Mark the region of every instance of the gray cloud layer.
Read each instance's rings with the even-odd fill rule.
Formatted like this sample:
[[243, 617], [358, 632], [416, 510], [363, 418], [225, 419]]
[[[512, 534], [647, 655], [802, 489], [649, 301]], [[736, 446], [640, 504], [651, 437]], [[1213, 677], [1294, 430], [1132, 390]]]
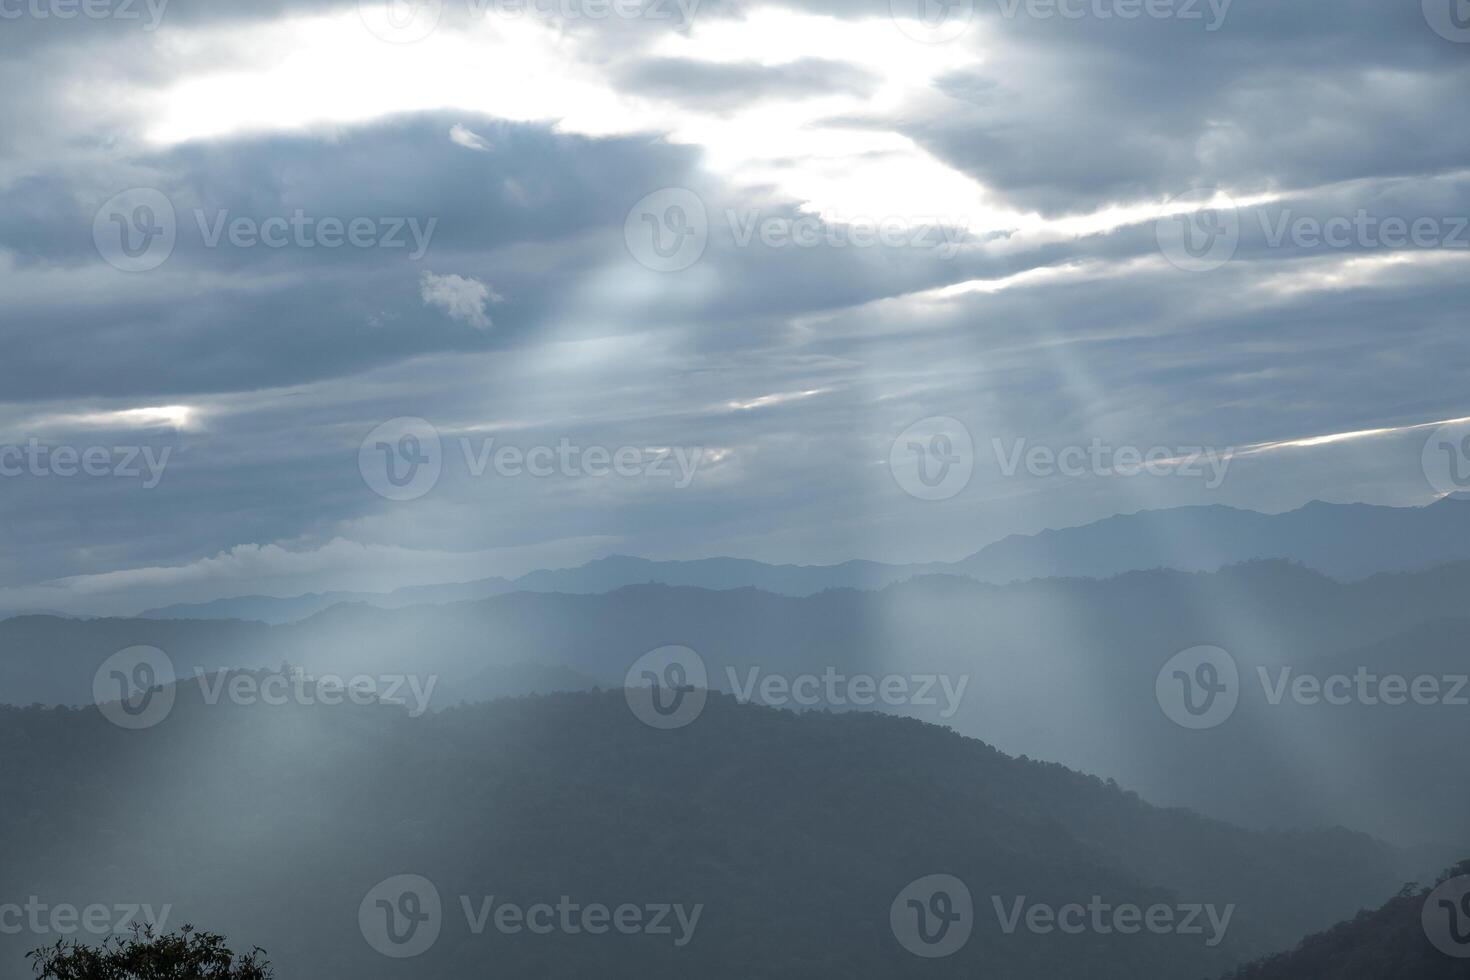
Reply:
[[[1241, 461], [1218, 491], [1184, 480], [1004, 477], [990, 443], [1228, 446], [1470, 416], [1463, 389], [1470, 234], [1453, 228], [1470, 210], [1469, 48], [1434, 33], [1415, 4], [1234, 2], [1217, 31], [1176, 19], [1041, 18], [982, 4], [969, 33], [951, 43], [984, 55], [898, 105], [883, 96], [887, 66], [873, 53], [814, 49], [795, 59], [753, 50], [716, 62], [667, 54], [673, 26], [572, 18], [562, 27], [621, 94], [717, 121], [756, 107], [774, 113], [833, 94], [860, 100], [833, 127], [910, 141], [982, 187], [1000, 207], [1054, 218], [1152, 204], [1201, 185], [1264, 198], [1241, 209], [1234, 259], [1211, 272], [1184, 272], [1163, 260], [1152, 216], [1077, 235], [970, 226], [952, 253], [931, 246], [853, 247], [851, 226], [816, 223], [806, 203], [776, 184], [783, 167], [812, 166], [810, 147], [779, 148], [759, 181], [715, 169], [697, 140], [672, 140], [655, 128], [587, 137], [550, 121], [518, 122], [440, 107], [300, 131], [249, 132], [167, 146], [145, 142], [146, 100], [80, 99], [38, 79], [124, 68], [142, 93], [203, 71], [196, 59], [158, 46], [210, 22], [348, 8], [324, 4], [178, 4], [151, 34], [117, 22], [10, 21], [0, 30], [0, 391], [0, 443], [169, 449], [159, 486], [124, 477], [0, 476], [0, 609], [53, 599], [79, 609], [286, 588], [335, 588], [377, 548], [382, 584], [515, 570], [615, 551], [690, 557], [719, 552], [788, 561], [955, 558], [1000, 535], [1151, 506], [1210, 501], [1281, 510], [1311, 498], [1427, 501], [1419, 432]], [[702, 465], [687, 488], [657, 477], [472, 476], [460, 446], [492, 437], [502, 446], [700, 447]], [[936, 504], [904, 495], [886, 469], [892, 439], [917, 418], [959, 417], [979, 447], [975, 476], [964, 494]], [[431, 420], [446, 444], [444, 476], [424, 498], [396, 504], [371, 492], [357, 466], [360, 442], [378, 423], [403, 415]], [[695, 191], [709, 220], [704, 256], [683, 273], [650, 272], [629, 253], [624, 221], [641, 197], [669, 186]], [[135, 186], [158, 189], [175, 210], [177, 239], [167, 262], [147, 272], [121, 272], [102, 261], [92, 236], [99, 206]], [[1436, 220], [1437, 238], [1395, 247], [1353, 231], [1341, 247], [1312, 240], [1301, 228], [1363, 213], [1378, 234], [1385, 219]], [[375, 244], [397, 222], [402, 247], [320, 245], [322, 219], [368, 219]], [[278, 247], [232, 243], [229, 221], [257, 230], [300, 212], [313, 230]], [[782, 227], [808, 222], [814, 246], [742, 238], [749, 214]], [[889, 22], [885, 3], [785, 6], [863, 23]], [[193, 410], [186, 425], [107, 414], [174, 404]], [[764, 8], [709, 5], [697, 24], [737, 23]], [[992, 285], [951, 296], [928, 292], [978, 280]], [[468, 283], [484, 285], [484, 305], [463, 304]], [[889, 23], [892, 46], [919, 45]], [[484, 144], [450, 139], [458, 125]]]

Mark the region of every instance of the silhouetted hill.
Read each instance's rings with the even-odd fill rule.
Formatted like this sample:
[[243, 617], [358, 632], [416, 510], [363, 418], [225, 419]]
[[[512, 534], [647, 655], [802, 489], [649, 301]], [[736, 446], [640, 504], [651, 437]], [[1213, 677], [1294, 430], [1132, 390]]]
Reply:
[[[1351, 920], [1303, 940], [1294, 951], [1254, 963], [1230, 974], [1225, 980], [1463, 980], [1470, 972], [1470, 906], [1460, 909], [1443, 907], [1441, 894], [1430, 888], [1407, 888], [1380, 909], [1363, 912]], [[1470, 862], [1465, 862], [1442, 877], [1440, 883], [1470, 877]], [[1430, 940], [1429, 931], [1434, 929], [1440, 941], [1460, 950], [1457, 956], [1449, 955]], [[1463, 939], [1458, 943], [1449, 936], [1452, 921]]]
[[[790, 977], [1001, 976], [1009, 978], [1196, 978], [1219, 973], [1244, 958], [1287, 947], [1301, 935], [1380, 903], [1414, 873], [1391, 848], [1347, 832], [1275, 834], [1242, 830], [1180, 810], [1159, 810], [1104, 782], [1052, 765], [1011, 758], [986, 745], [916, 721], [869, 714], [786, 713], [712, 696], [700, 717], [677, 731], [658, 731], [637, 720], [620, 691], [503, 701], [420, 716], [380, 705], [206, 703], [197, 686], [184, 684], [172, 712], [153, 728], [124, 732], [90, 709], [0, 708], [0, 779], [27, 792], [0, 797], [0, 895], [38, 895], [45, 902], [169, 905], [172, 923], [196, 921], [263, 945], [285, 977]], [[680, 903], [703, 907], [691, 942], [677, 947], [669, 936], [472, 933], [460, 897], [474, 910], [490, 895], [499, 903]], [[996, 908], [1093, 902], [1110, 905], [1234, 907], [1216, 945], [1203, 916], [1198, 934], [1085, 930], [1082, 934], [1002, 930]], [[974, 896], [973, 936], [953, 957], [920, 963], [890, 931], [890, 906], [910, 882], [938, 872], [963, 880]], [[359, 929], [359, 905], [379, 881], [406, 873], [424, 877], [442, 900], [439, 939], [417, 959], [401, 962], [375, 953]], [[18, 975], [27, 936], [2, 935], [4, 975]]]

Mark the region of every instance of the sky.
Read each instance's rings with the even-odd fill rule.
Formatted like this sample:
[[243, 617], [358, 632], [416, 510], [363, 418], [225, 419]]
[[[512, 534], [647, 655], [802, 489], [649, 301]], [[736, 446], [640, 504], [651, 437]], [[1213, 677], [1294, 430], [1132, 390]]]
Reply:
[[112, 614], [231, 595], [390, 588], [572, 565], [609, 554], [799, 562], [956, 560], [1001, 537], [1149, 508], [1214, 503], [1278, 513], [1316, 499], [1416, 506], [1470, 485], [1470, 102], [1470, 5], [1464, 0], [784, 0], [172, 0], [0, 0], [0, 609]]

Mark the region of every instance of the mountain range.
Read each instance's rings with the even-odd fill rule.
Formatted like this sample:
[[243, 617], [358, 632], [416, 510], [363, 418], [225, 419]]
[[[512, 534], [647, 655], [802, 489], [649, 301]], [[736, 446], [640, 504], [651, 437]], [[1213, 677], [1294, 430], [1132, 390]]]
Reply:
[[514, 592], [603, 593], [625, 586], [651, 583], [712, 589], [755, 588], [783, 595], [804, 596], [835, 588], [876, 589], [923, 574], [955, 574], [994, 584], [1048, 577], [1105, 577], [1157, 567], [1206, 572], [1251, 559], [1291, 560], [1347, 582], [1382, 572], [1418, 571], [1445, 562], [1470, 559], [1470, 496], [1453, 494], [1423, 508], [1313, 502], [1290, 512], [1270, 515], [1218, 505], [1175, 508], [1115, 516], [1083, 526], [1006, 537], [957, 562], [899, 565], [857, 560], [834, 565], [774, 565], [746, 559], [714, 558], [686, 561], [659, 561], [623, 556], [603, 558], [576, 568], [534, 571], [514, 579], [491, 578], [465, 583], [408, 587], [387, 593], [329, 592], [289, 597], [245, 596], [149, 609], [138, 614], [145, 619], [244, 619], [276, 624], [299, 620], [335, 604], [354, 601], [385, 608], [464, 601]]
[[[1423, 870], [1424, 860], [1349, 831], [1261, 832], [1155, 806], [1097, 778], [1012, 756], [935, 726], [883, 715], [781, 712], [714, 695], [692, 725], [664, 732], [639, 722], [622, 690], [505, 700], [414, 717], [389, 705], [209, 704], [192, 684], [182, 684], [172, 713], [154, 728], [124, 732], [94, 709], [0, 708], [0, 780], [26, 789], [23, 805], [0, 805], [0, 894], [166, 911], [171, 927], [194, 921], [266, 949], [280, 976], [360, 977], [554, 976], [791, 978], [900, 976], [1194, 980], [1291, 946], [1299, 937], [1386, 901]], [[682, 924], [663, 934], [501, 930], [483, 909], [535, 904], [683, 909]], [[938, 874], [954, 903], [958, 946], [943, 958], [919, 958], [899, 938], [908, 903]], [[1169, 910], [1175, 929], [1122, 931], [1105, 919], [1080, 933], [1015, 924], [1011, 909], [1080, 905]], [[411, 961], [380, 954], [379, 904], [417, 917], [430, 940]], [[18, 975], [28, 935], [0, 935], [4, 975]], [[413, 905], [401, 903], [404, 875], [412, 875]]]
[[[1470, 562], [1343, 583], [1301, 566], [1266, 560], [1206, 573], [1155, 570], [1102, 579], [1042, 579], [997, 586], [955, 576], [925, 576], [869, 592], [844, 588], [796, 598], [746, 588], [720, 591], [658, 585], [630, 586], [605, 594], [514, 593], [471, 602], [390, 610], [341, 603], [300, 622], [275, 626], [241, 621], [78, 620], [32, 617], [0, 621], [0, 699], [15, 704], [88, 704], [99, 665], [118, 650], [144, 644], [167, 652], [180, 678], [223, 668], [293, 665], [310, 673], [435, 681], [428, 709], [514, 694], [622, 686], [641, 656], [674, 643], [698, 656], [709, 687], [774, 707], [889, 711], [947, 725], [1012, 753], [1050, 760], [1115, 780], [1158, 804], [1185, 806], [1254, 828], [1343, 825], [1403, 844], [1470, 844], [1470, 783], [1443, 778], [1449, 747], [1463, 741], [1466, 694], [1452, 680], [1470, 670], [1463, 647]], [[1176, 654], [1203, 646], [1222, 649], [1235, 664], [1237, 708], [1213, 727], [1192, 731], [1170, 720], [1158, 684]], [[1321, 682], [1362, 672], [1437, 678], [1437, 703], [1309, 703], [1292, 694], [1304, 674]], [[853, 685], [899, 683], [902, 696], [880, 700]]]

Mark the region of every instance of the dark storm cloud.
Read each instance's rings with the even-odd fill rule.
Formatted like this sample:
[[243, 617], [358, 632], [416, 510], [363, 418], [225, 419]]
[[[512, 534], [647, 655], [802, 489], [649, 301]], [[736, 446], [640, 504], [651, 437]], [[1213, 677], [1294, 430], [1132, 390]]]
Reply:
[[[697, 172], [697, 152], [642, 137], [590, 140], [458, 114], [430, 114], [340, 131], [331, 141], [312, 136], [252, 137], [192, 144], [130, 160], [114, 180], [28, 176], [0, 193], [0, 245], [12, 251], [22, 286], [25, 274], [64, 270], [86, 282], [84, 290], [15, 289], [3, 313], [14, 349], [0, 369], [10, 399], [93, 396], [143, 398], [280, 386], [339, 376], [426, 352], [493, 348], [533, 342], [536, 328], [564, 312], [569, 288], [607, 266], [626, 278], [660, 283], [629, 256], [622, 231], [629, 210], [643, 194], [668, 186], [697, 186], [706, 204], [711, 244], [696, 271], [710, 276], [709, 289], [690, 297], [658, 296], [640, 313], [637, 326], [719, 324], [840, 307], [1012, 267], [954, 258], [948, 247], [966, 240], [963, 228], [929, 229], [922, 248], [767, 245], [752, 229], [815, 219], [779, 198], [752, 198]], [[156, 269], [126, 274], [105, 265], [92, 238], [97, 209], [113, 194], [139, 184], [162, 191], [174, 211], [177, 239], [171, 255]], [[423, 303], [419, 285], [425, 272], [473, 277], [500, 295], [491, 332], [473, 330]], [[372, 222], [367, 241], [391, 240], [394, 247], [321, 247], [312, 228], [324, 220]], [[466, 125], [488, 149], [469, 149], [448, 138], [453, 126]], [[309, 221], [303, 242], [282, 224], [299, 213]], [[284, 247], [269, 247], [263, 229], [270, 220]], [[251, 236], [236, 240], [229, 229], [242, 220]], [[614, 334], [629, 326], [612, 320], [601, 329]], [[168, 362], [155, 356], [159, 342], [172, 352]]]
[[[955, 100], [942, 114], [906, 126], [908, 132], [943, 159], [993, 187], [1010, 202], [1048, 214], [1078, 213], [1115, 203], [1166, 198], [1194, 187], [1225, 186], [1247, 192], [1277, 187], [1300, 188], [1356, 178], [1440, 173], [1461, 167], [1470, 154], [1470, 129], [1454, 96], [1470, 82], [1470, 65], [1409, 72], [1394, 78], [1353, 62], [1326, 68], [1314, 79], [1298, 65], [1243, 65], [1227, 53], [1204, 48], [1190, 64], [1164, 57], [1146, 63], [1106, 64], [1061, 52], [1027, 53], [1006, 47], [986, 68], [940, 83]], [[1459, 124], [1438, 125], [1459, 116]]]
[[[625, 216], [614, 188], [638, 182], [678, 182], [696, 162], [694, 153], [638, 137], [595, 140], [551, 133], [543, 126], [510, 124], [463, 115], [427, 114], [345, 129], [326, 140], [319, 135], [248, 137], [182, 145], [170, 150], [135, 155], [110, 180], [30, 176], [9, 186], [0, 200], [0, 244], [20, 254], [65, 263], [92, 263], [98, 258], [92, 239], [92, 220], [102, 196], [126, 189], [119, 181], [149, 175], [173, 205], [181, 225], [174, 256], [205, 271], [275, 264], [285, 255], [296, 262], [330, 262], [362, 258], [362, 249], [214, 248], [209, 244], [218, 219], [248, 219], [257, 223], [301, 209], [316, 217], [397, 216], [437, 219], [432, 245], [447, 252], [495, 250], [511, 243], [543, 242], [572, 237]], [[452, 126], [466, 122], [488, 140], [489, 150], [474, 153], [449, 141]]]
[[[639, 138], [591, 140], [462, 116], [427, 116], [352, 129], [334, 140], [287, 136], [195, 144], [131, 161], [126, 176], [106, 185], [41, 176], [20, 179], [0, 194], [0, 245], [13, 251], [18, 283], [60, 270], [87, 282], [86, 290], [14, 289], [4, 311], [11, 351], [0, 371], [11, 400], [96, 395], [142, 397], [269, 387], [342, 374], [431, 351], [480, 349], [516, 336], [554, 308], [558, 293], [607, 250], [589, 239], [620, 231], [629, 203], [616, 189], [646, 181], [677, 184], [694, 164], [694, 154]], [[175, 213], [177, 243], [157, 269], [125, 274], [105, 265], [93, 241], [93, 218], [106, 198], [146, 179], [167, 197]], [[473, 275], [504, 294], [496, 336], [485, 336], [424, 307], [419, 285], [424, 273]], [[371, 221], [366, 247], [320, 244], [318, 227], [326, 219]], [[488, 153], [468, 150], [449, 141], [451, 125], [468, 121], [494, 142]], [[260, 237], [231, 238], [234, 221], [258, 230], [273, 219], [281, 247], [271, 247]], [[300, 212], [309, 222], [302, 237], [280, 225]], [[168, 345], [170, 360], [157, 358], [158, 344]]]
[[[982, 65], [944, 77], [938, 86], [950, 99], [898, 126], [949, 163], [996, 189], [1007, 201], [1048, 214], [1076, 213], [1115, 203], [1164, 198], [1197, 186], [1300, 188], [1360, 177], [1437, 173], [1460, 168], [1470, 156], [1470, 110], [1459, 95], [1470, 85], [1470, 51], [1434, 33], [1418, 3], [1244, 0], [1218, 4], [1219, 28], [1208, 4], [1193, 5], [1202, 18], [1096, 16], [1117, 6], [1110, 0], [1057, 4], [979, 0], [970, 31], [948, 44], [975, 47], [984, 57]], [[837, 16], [876, 16], [876, 6], [815, 2], [792, 5]]]

